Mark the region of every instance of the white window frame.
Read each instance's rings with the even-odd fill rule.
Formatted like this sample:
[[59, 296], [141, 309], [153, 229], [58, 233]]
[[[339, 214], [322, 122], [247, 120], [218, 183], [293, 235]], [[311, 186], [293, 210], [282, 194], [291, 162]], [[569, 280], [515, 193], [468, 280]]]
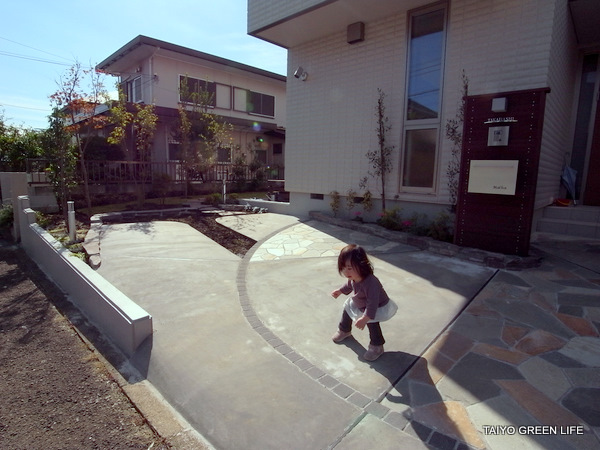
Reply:
[[[437, 192], [438, 184], [441, 119], [444, 78], [446, 45], [447, 45], [448, 17], [448, 4], [444, 2], [420, 9], [409, 12], [408, 18], [406, 76], [403, 133], [402, 134], [400, 162], [399, 183], [398, 189], [400, 193], [405, 193], [424, 194], [431, 195]], [[411, 39], [413, 18], [439, 10], [443, 10], [444, 14], [443, 24], [444, 24], [443, 32], [444, 34], [441, 52], [438, 109], [438, 117], [426, 119], [415, 119], [409, 120], [408, 116], [411, 51]], [[428, 187], [404, 186], [404, 175], [406, 151], [406, 143], [408, 132], [415, 130], [425, 130], [428, 129], [436, 129], [436, 148], [434, 157], [433, 176], [432, 185]]]
[[137, 76], [127, 83], [128, 89], [128, 100], [133, 103], [140, 103], [143, 101], [142, 82], [142, 76]]

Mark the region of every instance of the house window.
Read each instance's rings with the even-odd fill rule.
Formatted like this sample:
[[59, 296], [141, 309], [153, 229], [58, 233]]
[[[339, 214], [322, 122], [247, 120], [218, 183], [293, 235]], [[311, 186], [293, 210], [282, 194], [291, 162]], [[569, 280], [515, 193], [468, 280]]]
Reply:
[[232, 153], [231, 148], [227, 147], [218, 147], [217, 150], [217, 161], [221, 163], [230, 163], [231, 161], [231, 155]]
[[189, 103], [205, 104], [211, 107], [215, 107], [216, 103], [216, 83], [181, 75], [179, 77], [179, 96], [180, 102]]
[[401, 184], [402, 191], [429, 193], [435, 190], [436, 168], [440, 123], [442, 80], [446, 34], [446, 7], [436, 7], [432, 9], [420, 10], [410, 15], [409, 30], [406, 99]]
[[243, 111], [253, 115], [258, 115], [270, 117], [275, 117], [275, 96], [270, 95], [239, 88], [234, 88], [234, 110]]
[[142, 102], [142, 77], [137, 77], [127, 83], [127, 96], [129, 102], [138, 103]]
[[169, 139], [168, 146], [168, 159], [172, 161], [177, 161], [181, 159], [181, 146], [179, 142], [178, 141]]
[[272, 117], [274, 117], [274, 111], [275, 97], [273, 96], [252, 91], [247, 91], [247, 112], [254, 114]]

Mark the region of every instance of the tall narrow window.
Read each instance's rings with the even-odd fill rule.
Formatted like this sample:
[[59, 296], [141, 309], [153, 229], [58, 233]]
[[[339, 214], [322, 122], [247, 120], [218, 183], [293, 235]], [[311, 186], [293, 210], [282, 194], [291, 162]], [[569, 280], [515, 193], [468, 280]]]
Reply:
[[142, 102], [142, 77], [137, 77], [127, 83], [127, 97], [128, 101], [135, 103]]
[[435, 9], [421, 10], [410, 15], [408, 48], [406, 110], [405, 119], [401, 183], [403, 191], [429, 193], [435, 190], [436, 167], [440, 122], [442, 80], [446, 33], [446, 7], [436, 7]]

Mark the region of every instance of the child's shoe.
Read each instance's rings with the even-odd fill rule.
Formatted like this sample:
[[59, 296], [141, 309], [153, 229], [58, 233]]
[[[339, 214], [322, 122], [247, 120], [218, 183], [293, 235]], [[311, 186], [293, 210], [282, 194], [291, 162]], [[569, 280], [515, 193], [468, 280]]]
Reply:
[[374, 361], [378, 359], [384, 352], [384, 348], [383, 345], [372, 345], [370, 344], [367, 352], [363, 356], [365, 360], [370, 361]]
[[341, 343], [346, 338], [351, 336], [351, 332], [344, 332], [338, 329], [337, 331], [332, 337], [333, 342], [337, 343]]

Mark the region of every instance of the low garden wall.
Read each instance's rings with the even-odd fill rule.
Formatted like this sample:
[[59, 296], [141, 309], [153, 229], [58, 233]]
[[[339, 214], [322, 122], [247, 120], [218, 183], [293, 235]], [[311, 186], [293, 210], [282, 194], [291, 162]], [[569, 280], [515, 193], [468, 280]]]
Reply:
[[505, 255], [467, 247], [463, 247], [450, 243], [436, 240], [429, 237], [413, 235], [409, 233], [389, 230], [374, 223], [367, 223], [334, 217], [325, 213], [312, 210], [309, 214], [312, 219], [357, 231], [377, 236], [387, 240], [409, 245], [436, 254], [455, 258], [497, 269], [520, 270], [540, 266], [542, 257], [536, 250], [532, 250], [532, 255], [524, 257], [513, 255]]
[[30, 207], [28, 196], [19, 196], [15, 215], [19, 214], [19, 221], [21, 245], [29, 256], [40, 268], [68, 297], [73, 304], [120, 349], [127, 355], [133, 354], [139, 345], [152, 334], [152, 319], [151, 315], [107, 281], [83, 261], [66, 249], [53, 237], [36, 223], [36, 213]]

